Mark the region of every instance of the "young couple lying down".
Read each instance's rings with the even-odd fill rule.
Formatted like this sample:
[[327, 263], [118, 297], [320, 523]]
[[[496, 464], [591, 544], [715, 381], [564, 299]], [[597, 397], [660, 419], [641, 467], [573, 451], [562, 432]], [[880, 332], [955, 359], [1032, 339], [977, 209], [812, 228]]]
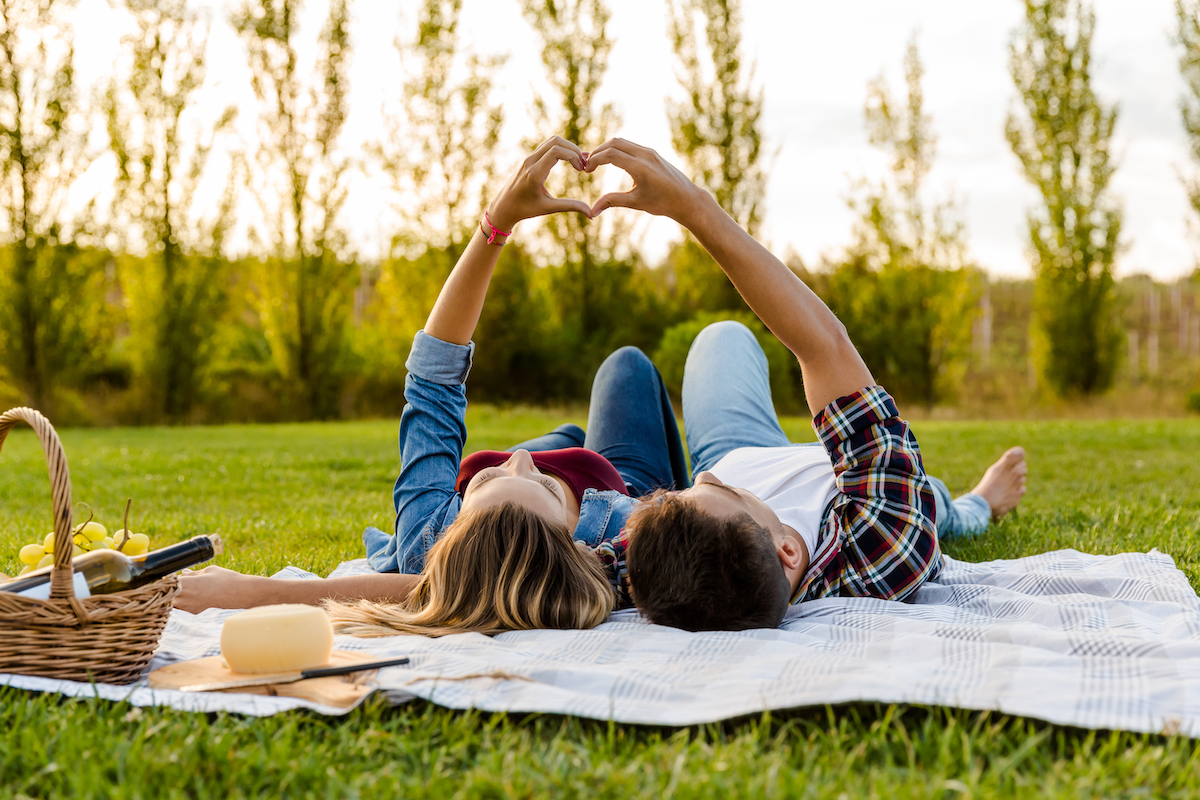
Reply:
[[[588, 628], [603, 622], [613, 610], [635, 605], [653, 623], [693, 630], [736, 630], [779, 625], [789, 605], [827, 596], [864, 596], [903, 601], [943, 569], [939, 538], [976, 535], [1018, 505], [1025, 491], [1026, 465], [1020, 447], [1004, 453], [972, 492], [953, 500], [943, 482], [925, 473], [918, 443], [887, 392], [877, 385], [838, 319], [798, 277], [735, 223], [712, 198], [652, 150], [616, 138], [587, 153], [562, 138], [544, 142], [498, 192], [411, 346], [399, 438], [402, 467], [393, 493], [397, 512], [394, 535], [369, 528], [364, 538], [373, 574], [315, 581], [270, 579], [213, 567], [185, 573], [176, 606], [188, 611], [290, 602], [324, 604], [340, 632], [357, 635], [484, 633], [536, 628]], [[627, 346], [611, 354], [595, 375], [586, 431], [570, 424], [504, 452], [477, 452], [464, 459], [466, 384], [474, 352], [473, 335], [501, 247], [518, 221], [553, 213], [581, 213], [592, 219], [614, 206], [670, 217], [693, 234], [720, 265], [750, 307], [798, 360], [819, 443], [792, 444], [773, 413], [765, 355], [748, 329], [734, 321], [710, 325], [696, 338], [687, 357], [682, 408], [694, 479], [690, 479], [672, 406], [657, 370], [641, 351]], [[586, 173], [611, 164], [633, 177], [632, 191], [604, 195], [593, 205], [548, 195], [543, 181], [559, 161]]]

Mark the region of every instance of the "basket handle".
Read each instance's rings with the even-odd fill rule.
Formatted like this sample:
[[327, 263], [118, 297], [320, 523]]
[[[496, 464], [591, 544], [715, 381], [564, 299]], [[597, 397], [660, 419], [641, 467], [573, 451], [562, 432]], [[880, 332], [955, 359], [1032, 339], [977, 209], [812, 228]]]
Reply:
[[73, 551], [73, 517], [69, 474], [66, 456], [57, 433], [47, 418], [38, 411], [27, 407], [17, 407], [0, 415], [0, 448], [5, 441], [10, 430], [22, 421], [28, 424], [36, 431], [46, 456], [51, 484], [54, 516], [54, 562], [51, 574], [50, 600], [71, 599], [77, 615], [86, 614], [74, 598], [72, 557]]

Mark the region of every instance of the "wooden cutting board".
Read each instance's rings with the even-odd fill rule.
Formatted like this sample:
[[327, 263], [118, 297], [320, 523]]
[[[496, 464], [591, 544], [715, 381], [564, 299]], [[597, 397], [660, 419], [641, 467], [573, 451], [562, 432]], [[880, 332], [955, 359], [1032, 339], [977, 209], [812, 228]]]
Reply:
[[[233, 689], [221, 691], [272, 696], [292, 697], [340, 708], [350, 708], [375, 687], [366, 683], [374, 676], [375, 670], [339, 676], [308, 679], [285, 684], [273, 684]], [[224, 663], [223, 657], [218, 655], [171, 664], [154, 671], [147, 677], [150, 688], [178, 689], [186, 685], [268, 677], [267, 675], [255, 675], [232, 672]], [[378, 660], [375, 655], [334, 650], [327, 666], [341, 666]]]

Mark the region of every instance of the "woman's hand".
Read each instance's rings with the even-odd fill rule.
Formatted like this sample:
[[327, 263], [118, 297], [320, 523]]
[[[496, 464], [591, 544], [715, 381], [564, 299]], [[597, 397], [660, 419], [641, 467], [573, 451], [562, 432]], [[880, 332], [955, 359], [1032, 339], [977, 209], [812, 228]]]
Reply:
[[634, 188], [627, 192], [610, 193], [603, 196], [591, 207], [592, 217], [611, 207], [626, 207], [670, 218], [690, 229], [695, 215], [706, 202], [712, 202], [711, 195], [699, 188], [681, 172], [653, 150], [622, 139], [611, 139], [590, 153], [586, 161], [584, 171], [591, 173], [599, 166], [609, 164], [615, 165], [630, 175], [634, 182]]
[[256, 604], [251, 590], [261, 578], [244, 574], [218, 566], [209, 566], [198, 570], [184, 569], [180, 577], [181, 590], [174, 603], [175, 607], [191, 613], [198, 613], [208, 608], [249, 608]]
[[510, 177], [488, 209], [488, 216], [494, 226], [504, 231], [511, 231], [515, 224], [525, 219], [563, 211], [576, 211], [592, 218], [592, 209], [588, 204], [580, 200], [553, 197], [546, 189], [544, 184], [552, 168], [560, 161], [569, 162], [577, 171], [583, 171], [587, 160], [585, 155], [576, 144], [557, 136], [548, 139], [524, 161], [515, 174]]

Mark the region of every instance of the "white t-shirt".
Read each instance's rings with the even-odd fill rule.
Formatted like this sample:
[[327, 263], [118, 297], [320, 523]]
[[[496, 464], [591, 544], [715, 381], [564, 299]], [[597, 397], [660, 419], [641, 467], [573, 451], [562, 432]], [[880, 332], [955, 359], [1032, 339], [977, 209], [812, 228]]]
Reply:
[[837, 493], [834, 473], [830, 457], [822, 445], [810, 445], [775, 447], [748, 447], [732, 450], [709, 470], [725, 484], [747, 490], [763, 501], [775, 512], [782, 522], [796, 530], [806, 544], [810, 559], [815, 552], [826, 509]]

